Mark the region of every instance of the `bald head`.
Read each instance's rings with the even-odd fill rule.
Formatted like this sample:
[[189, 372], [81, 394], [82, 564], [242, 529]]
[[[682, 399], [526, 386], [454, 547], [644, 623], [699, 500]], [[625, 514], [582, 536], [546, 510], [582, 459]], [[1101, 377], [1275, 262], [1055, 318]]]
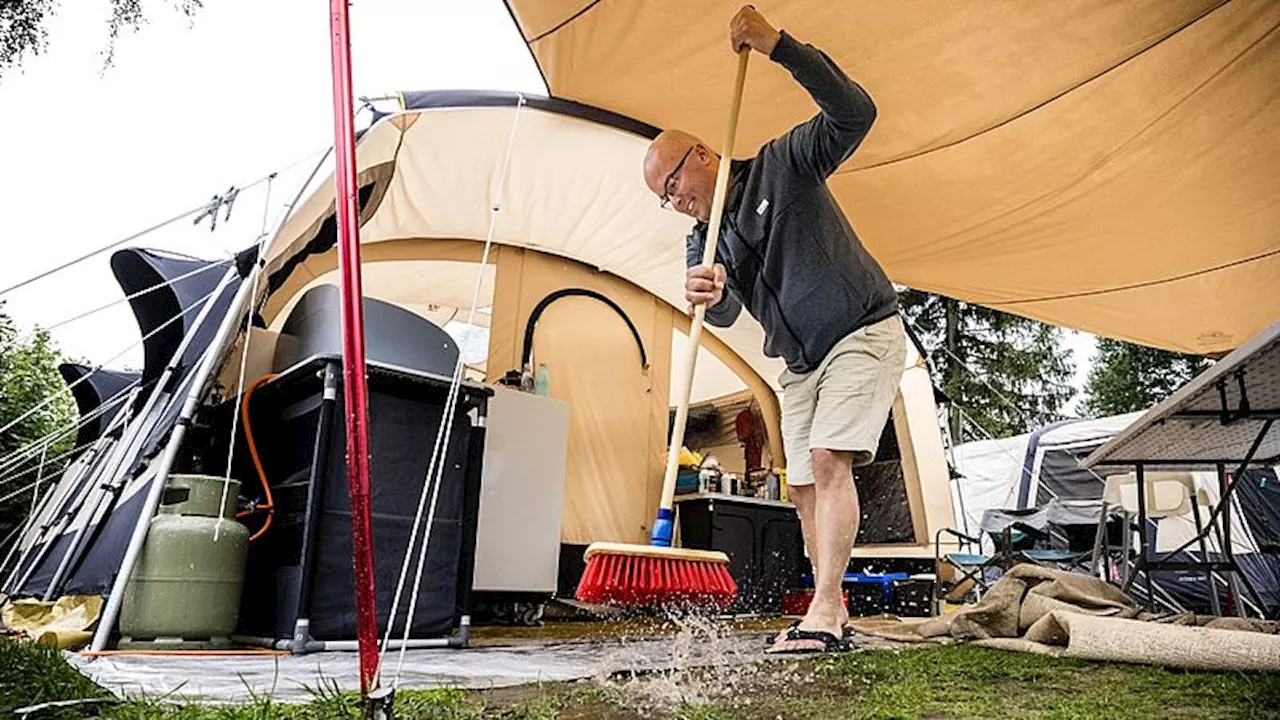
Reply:
[[710, 206], [719, 159], [698, 137], [680, 130], [666, 130], [659, 134], [650, 144], [643, 163], [644, 178], [647, 186], [657, 197], [669, 199], [677, 211], [706, 222], [709, 218]]
[[665, 194], [664, 181], [680, 162], [686, 151], [702, 142], [699, 138], [681, 130], [666, 130], [659, 134], [650, 144], [644, 163], [644, 175], [646, 183], [652, 192], [660, 196]]

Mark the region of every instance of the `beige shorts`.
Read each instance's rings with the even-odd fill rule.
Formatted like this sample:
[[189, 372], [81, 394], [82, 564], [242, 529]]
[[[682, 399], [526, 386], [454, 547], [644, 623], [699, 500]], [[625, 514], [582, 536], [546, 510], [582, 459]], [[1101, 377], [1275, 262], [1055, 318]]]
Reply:
[[882, 321], [859, 329], [839, 341], [813, 371], [800, 376], [786, 369], [778, 379], [782, 387], [781, 410], [781, 427], [787, 461], [787, 485], [811, 485], [814, 481], [809, 450], [818, 448], [852, 452], [854, 467], [872, 462], [904, 371], [907, 338], [901, 320], [897, 314]]

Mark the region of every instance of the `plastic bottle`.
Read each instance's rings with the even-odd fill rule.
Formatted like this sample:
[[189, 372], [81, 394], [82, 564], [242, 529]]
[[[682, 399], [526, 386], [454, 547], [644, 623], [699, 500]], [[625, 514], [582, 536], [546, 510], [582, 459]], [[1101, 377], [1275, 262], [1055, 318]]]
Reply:
[[546, 363], [539, 363], [535, 383], [535, 391], [537, 395], [546, 396], [549, 394], [549, 373]]
[[780, 477], [776, 473], [770, 472], [766, 477], [764, 497], [769, 500], [780, 501], [781, 495]]

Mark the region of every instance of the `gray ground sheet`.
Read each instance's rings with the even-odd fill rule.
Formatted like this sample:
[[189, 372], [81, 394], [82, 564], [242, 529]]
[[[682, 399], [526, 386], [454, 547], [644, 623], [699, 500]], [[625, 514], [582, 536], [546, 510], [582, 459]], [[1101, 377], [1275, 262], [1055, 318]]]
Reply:
[[[671, 637], [560, 642], [524, 641], [458, 649], [416, 649], [407, 651], [398, 688], [419, 689], [446, 687], [484, 689], [547, 681], [565, 681], [676, 669], [747, 664], [763, 659], [767, 632], [709, 633], [704, 630], [686, 629]], [[209, 704], [244, 701], [267, 695], [280, 702], [306, 702], [313, 699], [312, 690], [336, 683], [341, 690], [359, 691], [359, 660], [356, 652], [325, 652], [305, 655], [182, 657], [147, 655], [117, 655], [89, 658], [69, 653], [68, 660], [90, 679], [122, 697], [163, 697], [169, 701]], [[383, 664], [382, 684], [392, 683], [399, 651], [389, 651]]]

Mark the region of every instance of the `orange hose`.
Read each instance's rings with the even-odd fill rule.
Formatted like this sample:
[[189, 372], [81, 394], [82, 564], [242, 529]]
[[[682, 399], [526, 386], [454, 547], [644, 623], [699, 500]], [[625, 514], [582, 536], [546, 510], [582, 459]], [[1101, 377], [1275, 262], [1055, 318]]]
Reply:
[[258, 504], [254, 510], [267, 510], [267, 515], [262, 527], [249, 538], [251, 542], [264, 534], [271, 524], [274, 514], [274, 503], [267, 478], [252, 434], [249, 409], [249, 401], [254, 390], [262, 383], [276, 377], [276, 373], [268, 373], [254, 381], [244, 392], [241, 404], [241, 420], [244, 430], [246, 439], [266, 500], [265, 504]]

